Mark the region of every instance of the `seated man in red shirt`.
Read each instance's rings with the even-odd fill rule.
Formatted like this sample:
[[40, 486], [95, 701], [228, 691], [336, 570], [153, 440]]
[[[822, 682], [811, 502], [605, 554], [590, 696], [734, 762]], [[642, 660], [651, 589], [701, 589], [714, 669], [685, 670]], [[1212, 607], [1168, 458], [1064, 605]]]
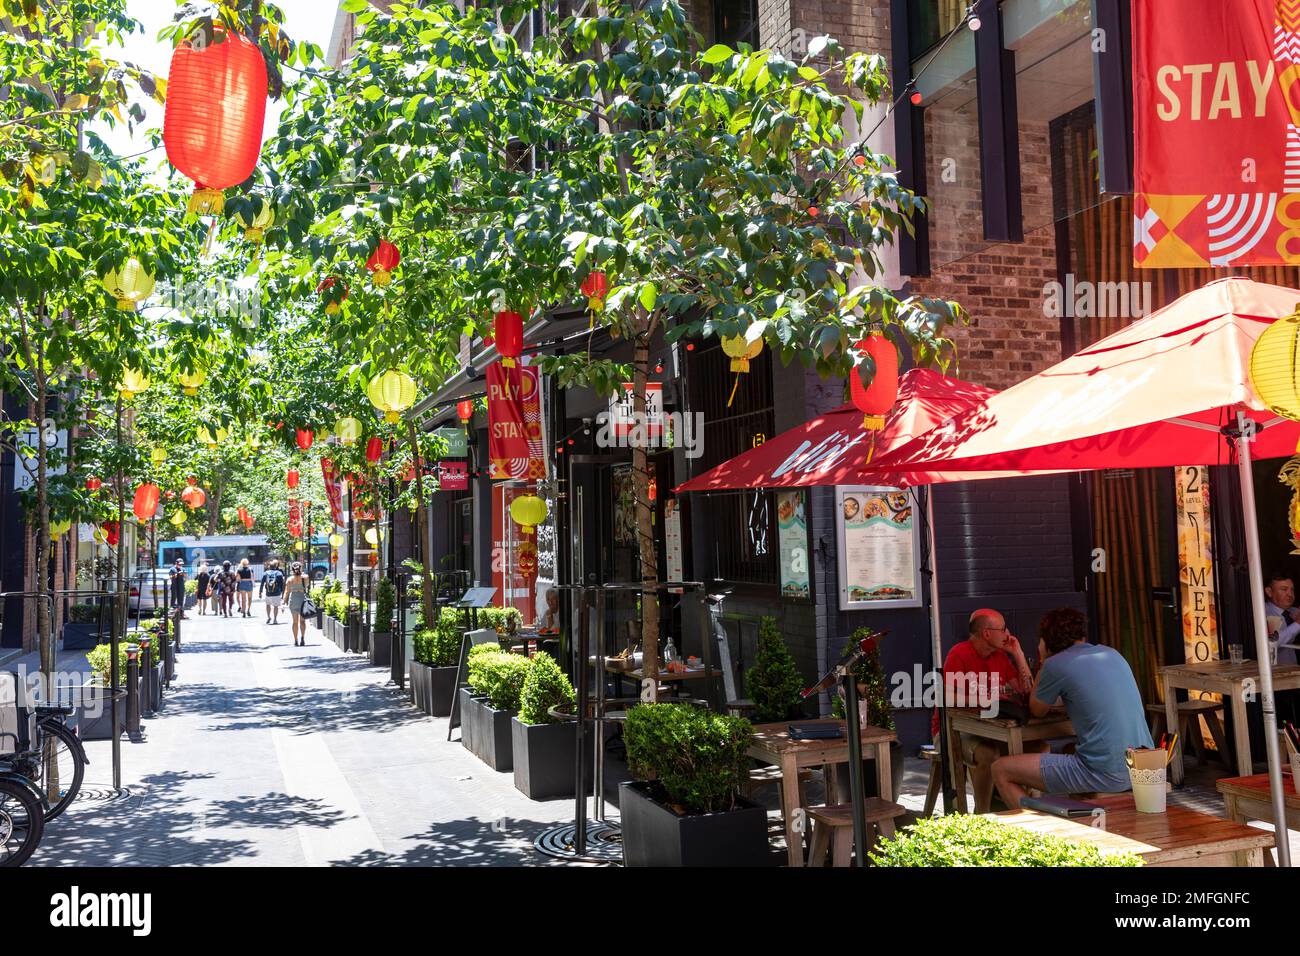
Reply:
[[[1001, 699], [1023, 700], [1028, 688], [1033, 685], [1033, 676], [1019, 641], [1006, 627], [1003, 615], [992, 609], [978, 609], [971, 614], [968, 630], [969, 637], [952, 648], [945, 659], [943, 671], [947, 707], [990, 708]], [[975, 796], [975, 813], [989, 811], [993, 790], [992, 763], [1005, 752], [994, 742], [975, 739], [962, 735], [962, 753], [952, 755], [952, 760], [963, 759], [971, 768], [970, 776]], [[932, 737], [939, 738], [939, 712], [935, 710], [932, 720]], [[1040, 749], [1043, 745], [1026, 745], [1026, 749]]]

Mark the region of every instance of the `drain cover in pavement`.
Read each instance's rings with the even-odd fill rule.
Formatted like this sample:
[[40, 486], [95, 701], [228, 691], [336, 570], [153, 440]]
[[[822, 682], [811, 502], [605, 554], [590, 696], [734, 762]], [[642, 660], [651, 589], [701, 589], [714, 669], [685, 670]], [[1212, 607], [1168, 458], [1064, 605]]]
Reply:
[[93, 802], [100, 803], [119, 802], [130, 799], [135, 795], [129, 788], [115, 789], [110, 785], [82, 787], [74, 799], [74, 803], [82, 803]]
[[574, 842], [576, 827], [573, 823], [557, 826], [545, 831], [534, 840], [534, 847], [539, 853], [559, 859], [578, 862], [611, 863], [621, 864], [623, 855], [620, 828], [614, 824], [595, 821], [588, 823], [586, 830], [586, 852], [581, 856], [575, 855]]

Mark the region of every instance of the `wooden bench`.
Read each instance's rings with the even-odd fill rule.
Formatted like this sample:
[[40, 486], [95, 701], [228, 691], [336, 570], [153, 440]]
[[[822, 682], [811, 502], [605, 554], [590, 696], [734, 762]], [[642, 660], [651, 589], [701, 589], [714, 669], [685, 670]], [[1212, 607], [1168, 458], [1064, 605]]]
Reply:
[[940, 752], [932, 745], [926, 745], [921, 748], [919, 756], [930, 764], [927, 792], [922, 816], [932, 816], [942, 790], [942, 762]]
[[[1223, 707], [1222, 701], [1195, 699], [1179, 702], [1177, 706], [1179, 725], [1177, 730], [1184, 748], [1190, 745], [1196, 752], [1199, 766], [1205, 765], [1205, 748], [1199, 721], [1204, 720], [1217, 749], [1218, 757], [1225, 767], [1231, 769], [1225, 733], [1221, 718]], [[1166, 730], [1166, 705], [1153, 703], [1146, 705], [1153, 741], [1158, 743], [1160, 735]]]
[[[832, 866], [837, 867], [848, 867], [852, 864], [853, 842], [853, 804], [841, 804], [807, 808], [807, 817], [812, 823], [812, 841], [808, 866], [821, 867], [825, 865], [828, 850], [831, 850]], [[870, 851], [878, 838], [892, 836], [895, 831], [893, 820], [907, 812], [900, 804], [878, 798], [869, 798], [864, 801], [867, 829], [865, 850]]]

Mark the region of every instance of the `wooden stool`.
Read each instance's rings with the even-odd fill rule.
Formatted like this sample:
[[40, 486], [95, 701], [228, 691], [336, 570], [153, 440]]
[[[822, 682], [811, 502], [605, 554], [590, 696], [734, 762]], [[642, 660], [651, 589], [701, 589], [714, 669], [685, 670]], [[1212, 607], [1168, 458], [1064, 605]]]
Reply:
[[[853, 804], [838, 805], [808, 808], [807, 815], [812, 824], [812, 841], [808, 865], [812, 867], [825, 867], [828, 848], [831, 852], [832, 867], [847, 867], [851, 865], [853, 849]], [[875, 797], [864, 800], [867, 829], [865, 850], [870, 851], [878, 838], [892, 836], [895, 831], [893, 819], [907, 812], [901, 805]]]
[[942, 763], [941, 756], [938, 750], [932, 746], [922, 747], [919, 754], [920, 758], [929, 762], [930, 766], [926, 798], [922, 816], [932, 816], [942, 789]]
[[[1198, 766], [1205, 765], [1205, 749], [1201, 733], [1200, 720], [1204, 720], [1215, 743], [1220, 761], [1231, 770], [1228, 747], [1220, 715], [1224, 706], [1221, 701], [1195, 699], [1178, 703], [1179, 725], [1178, 732], [1184, 746], [1184, 754], [1189, 743], [1197, 754]], [[1150, 729], [1154, 743], [1158, 742], [1160, 734], [1167, 729], [1165, 704], [1146, 704], [1146, 709], [1150, 715]]]
[[[749, 770], [746, 783], [742, 787], [742, 795], [751, 800], [755, 792], [761, 787], [770, 783], [776, 785], [778, 798], [781, 809], [781, 820], [784, 821], [786, 815], [784, 789], [781, 785], [782, 773], [779, 767], [772, 765], [766, 765]], [[798, 771], [798, 786], [800, 807], [807, 805], [806, 785], [814, 776], [815, 771], [810, 768], [803, 768]], [[781, 833], [785, 832], [784, 822], [777, 824], [770, 824], [771, 829], [779, 828]]]

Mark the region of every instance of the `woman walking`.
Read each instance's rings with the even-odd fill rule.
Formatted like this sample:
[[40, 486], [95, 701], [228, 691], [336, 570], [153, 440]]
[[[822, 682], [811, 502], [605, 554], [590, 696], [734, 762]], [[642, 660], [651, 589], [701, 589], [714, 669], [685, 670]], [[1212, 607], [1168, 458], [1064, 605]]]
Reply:
[[238, 603], [240, 614], [245, 617], [251, 617], [251, 609], [253, 586], [253, 571], [247, 558], [243, 558], [237, 571]]
[[285, 592], [292, 617], [292, 633], [294, 637], [294, 646], [305, 646], [306, 622], [301, 611], [310, 589], [310, 577], [303, 573], [303, 565], [299, 562], [294, 562], [291, 567], [291, 574], [285, 585]]
[[226, 560], [222, 565], [222, 570], [219, 575], [220, 591], [219, 602], [222, 616], [231, 617], [231, 612], [237, 579], [230, 561]]
[[196, 601], [198, 608], [198, 612], [201, 616], [206, 613], [210, 582], [212, 576], [207, 564], [204, 560], [199, 565], [196, 576]]

